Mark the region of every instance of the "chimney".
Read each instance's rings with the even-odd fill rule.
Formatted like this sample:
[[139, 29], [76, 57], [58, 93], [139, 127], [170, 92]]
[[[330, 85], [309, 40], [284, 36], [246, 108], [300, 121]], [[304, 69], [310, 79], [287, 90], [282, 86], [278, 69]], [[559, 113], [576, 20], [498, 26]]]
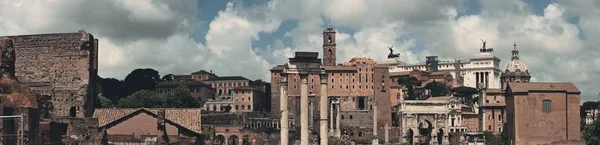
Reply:
[[166, 144], [169, 142], [168, 135], [166, 132], [165, 119], [165, 110], [163, 109], [158, 109], [157, 112], [157, 132], [158, 130], [157, 137], [157, 143], [160, 144]]

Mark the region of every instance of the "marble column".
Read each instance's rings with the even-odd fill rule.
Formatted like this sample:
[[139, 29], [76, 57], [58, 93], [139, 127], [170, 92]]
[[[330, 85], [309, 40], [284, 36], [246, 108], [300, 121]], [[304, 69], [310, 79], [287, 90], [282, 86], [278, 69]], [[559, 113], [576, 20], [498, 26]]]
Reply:
[[[309, 97], [308, 106], [308, 119], [309, 133], [310, 135], [310, 131], [311, 133], [313, 129], [314, 111], [314, 107], [313, 109], [314, 104], [313, 99], [312, 101]], [[311, 96], [312, 96], [312, 94], [308, 94]]]
[[377, 113], [378, 115], [377, 110], [377, 103], [376, 100], [373, 104], [373, 132], [372, 145], [378, 145], [379, 143], [377, 129]]
[[335, 118], [336, 122], [336, 136], [339, 137], [341, 136], [341, 130], [340, 126], [341, 118], [340, 108], [341, 108], [340, 104], [340, 100], [339, 97], [336, 101], [335, 107], [336, 105], [336, 120]]
[[489, 72], [486, 72], [485, 75], [485, 88], [488, 88], [489, 86]]
[[283, 145], [288, 145], [289, 141], [288, 140], [288, 132], [289, 134], [288, 125], [289, 127], [288, 118], [288, 112], [289, 114], [288, 107], [287, 87], [287, 77], [284, 77], [285, 74], [282, 74], [282, 76], [280, 79], [280, 109], [281, 113], [280, 124], [281, 129], [280, 130], [280, 144]]
[[327, 97], [328, 99], [327, 92], [327, 74], [322, 74], [320, 77], [321, 83], [320, 98], [319, 102], [320, 124], [320, 144], [323, 145], [328, 145], [328, 137], [327, 132], [328, 134], [327, 122], [328, 118], [327, 117], [327, 104], [328, 102]]
[[329, 120], [330, 127], [329, 127], [333, 132], [334, 128], [334, 106], [333, 101], [332, 99], [329, 103], [328, 101], [329, 105], [329, 109], [330, 109], [329, 114], [330, 118], [329, 116], [330, 122]]
[[384, 142], [385, 140], [385, 144], [388, 144], [389, 142], [389, 128], [390, 130], [389, 125], [388, 123], [385, 123], [384, 130], [384, 135], [385, 133], [384, 137], [385, 136]]
[[308, 111], [309, 106], [308, 105], [308, 95], [307, 74], [300, 74], [301, 79], [300, 94], [300, 124], [301, 122], [300, 138], [301, 140], [300, 145], [308, 145], [309, 137], [309, 128]]

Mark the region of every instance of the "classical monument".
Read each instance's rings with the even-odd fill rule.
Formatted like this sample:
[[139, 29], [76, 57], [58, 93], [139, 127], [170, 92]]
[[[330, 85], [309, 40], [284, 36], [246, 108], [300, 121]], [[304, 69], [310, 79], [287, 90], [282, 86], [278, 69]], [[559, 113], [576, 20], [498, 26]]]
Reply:
[[413, 144], [449, 144], [449, 136], [448, 136], [450, 124], [449, 116], [456, 107], [460, 106], [459, 103], [450, 96], [445, 97], [436, 97], [425, 100], [405, 100], [401, 102], [398, 112], [400, 117], [403, 134], [405, 138], [404, 143]]
[[446, 71], [451, 73], [458, 86], [466, 86], [474, 88], [477, 88], [479, 83], [483, 84], [487, 88], [501, 88], [500, 75], [502, 73], [499, 66], [501, 60], [493, 54], [493, 48], [487, 48], [487, 42], [482, 40], [483, 45], [479, 52], [471, 57], [467, 60], [439, 61], [436, 56], [428, 58], [426, 62], [413, 64], [408, 64], [397, 61], [386, 61], [386, 63], [391, 63], [390, 69], [390, 73], [408, 72], [414, 70], [420, 70], [432, 72], [438, 71], [442, 72]]

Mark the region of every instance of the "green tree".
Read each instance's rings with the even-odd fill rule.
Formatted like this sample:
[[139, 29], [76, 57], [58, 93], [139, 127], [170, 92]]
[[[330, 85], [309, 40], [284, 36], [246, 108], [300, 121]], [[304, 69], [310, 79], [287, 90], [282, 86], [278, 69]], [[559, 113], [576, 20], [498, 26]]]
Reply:
[[447, 95], [449, 93], [450, 87], [444, 83], [440, 82], [437, 82], [433, 81], [435, 82], [431, 82], [427, 84], [426, 84], [425, 88], [431, 90], [432, 97], [441, 96]]
[[101, 95], [103, 94], [99, 94], [98, 96], [100, 103], [100, 108], [113, 108], [114, 106], [111, 100], [103, 96]]
[[488, 131], [484, 131], [485, 143], [487, 145], [508, 145], [508, 136], [504, 131], [500, 134], [502, 135], [494, 135], [492, 132]]
[[469, 104], [467, 105], [471, 105], [473, 104], [479, 100], [479, 98], [473, 98], [472, 96], [479, 93], [479, 92], [480, 91], [475, 88], [463, 86], [461, 86], [451, 89], [451, 90], [455, 95], [456, 96], [462, 98], [463, 102]]
[[172, 74], [168, 74], [164, 76], [161, 78], [161, 81], [164, 82], [174, 81], [175, 76]]
[[117, 105], [118, 108], [138, 108], [142, 107], [149, 108], [161, 108], [163, 103], [164, 98], [153, 91], [147, 90], [140, 90], [120, 100]]
[[407, 87], [408, 91], [408, 94], [405, 100], [415, 100], [416, 98], [415, 94], [414, 93], [414, 86], [420, 86], [422, 82], [417, 79], [418, 78], [412, 77], [401, 77], [398, 79], [398, 83]]
[[159, 72], [153, 69], [149, 68], [144, 68], [146, 69], [137, 69], [133, 70], [130, 74], [129, 73], [123, 81], [123, 82], [126, 86], [125, 87], [127, 91], [128, 95], [138, 91], [141, 90], [154, 90], [156, 86], [161, 80], [159, 73]]
[[583, 132], [583, 137], [588, 145], [599, 145], [600, 143], [600, 119], [598, 119], [586, 126]]
[[127, 96], [131, 94], [127, 94], [126, 87], [122, 81], [114, 78], [103, 78], [99, 77], [98, 80], [101, 90], [101, 94], [105, 97], [116, 103], [117, 102], [122, 98], [126, 97]]
[[201, 105], [199, 101], [192, 97], [190, 90], [186, 87], [185, 86], [182, 86], [178, 87], [172, 92], [168, 94], [167, 95], [163, 104], [163, 107], [168, 108], [196, 108], [201, 107]]

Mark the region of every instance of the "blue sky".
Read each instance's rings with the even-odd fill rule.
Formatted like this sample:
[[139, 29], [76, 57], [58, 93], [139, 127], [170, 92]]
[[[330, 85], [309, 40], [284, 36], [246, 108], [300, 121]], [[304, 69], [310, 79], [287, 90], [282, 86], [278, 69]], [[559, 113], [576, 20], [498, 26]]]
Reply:
[[502, 59], [501, 68], [510, 58], [510, 52], [515, 41], [534, 81], [573, 82], [582, 92], [582, 100], [595, 100], [599, 94], [600, 82], [594, 81], [600, 79], [600, 52], [597, 47], [600, 43], [594, 39], [600, 37], [600, 1], [592, 0], [458, 0], [430, 1], [426, 0], [410, 1], [382, 0], [378, 1], [362, 0], [194, 0], [174, 1], [146, 0], [125, 1], [117, 0], [95, 1], [91, 0], [73, 1], [63, 0], [49, 1], [19, 0], [0, 1], [0, 36], [45, 33], [75, 32], [83, 28], [100, 40], [100, 76], [105, 77], [123, 78], [135, 68], [154, 68], [162, 74], [185, 74], [202, 69], [211, 70], [220, 75], [240, 75], [252, 79], [268, 80], [271, 66], [282, 64], [296, 51], [321, 51], [321, 32], [330, 23], [337, 30], [338, 62], [347, 61], [353, 57], [369, 57], [377, 61], [384, 60], [388, 53], [387, 46], [394, 46], [396, 52], [400, 53], [400, 59], [407, 63], [416, 63], [424, 60], [425, 56], [436, 55], [443, 59], [466, 59], [476, 53], [481, 45], [480, 39], [486, 39], [489, 46], [494, 48], [494, 54]]

